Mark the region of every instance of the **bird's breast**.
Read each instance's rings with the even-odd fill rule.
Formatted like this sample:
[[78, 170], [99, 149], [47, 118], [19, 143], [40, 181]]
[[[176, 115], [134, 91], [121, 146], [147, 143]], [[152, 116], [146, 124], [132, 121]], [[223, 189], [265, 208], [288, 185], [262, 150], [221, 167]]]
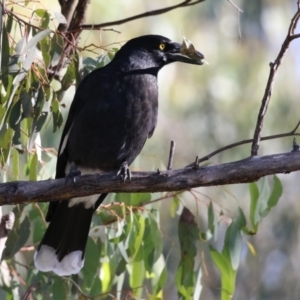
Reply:
[[156, 76], [148, 74], [132, 74], [121, 78], [113, 77], [99, 84], [99, 86], [93, 86], [83, 95], [86, 101], [84, 106], [77, 115], [70, 133], [68, 144], [69, 157], [74, 162], [85, 167], [101, 169], [105, 171], [117, 170], [125, 160], [130, 165], [142, 149], [147, 138], [150, 132], [154, 130], [157, 121], [158, 101], [158, 90]]

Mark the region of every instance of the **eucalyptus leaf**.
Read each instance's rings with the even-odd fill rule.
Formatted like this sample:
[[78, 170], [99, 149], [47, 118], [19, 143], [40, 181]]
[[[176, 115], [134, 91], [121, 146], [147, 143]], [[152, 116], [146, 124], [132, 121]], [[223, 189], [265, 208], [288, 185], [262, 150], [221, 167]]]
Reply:
[[[14, 227], [8, 236], [7, 242], [6, 243], [6, 247], [3, 253], [3, 258], [6, 259], [13, 257], [13, 255], [19, 251], [21, 247], [23, 247], [28, 239], [30, 234], [30, 222], [27, 216], [25, 216], [25, 217], [21, 224], [19, 224], [16, 221]], [[16, 218], [17, 220], [17, 215]]]
[[25, 54], [27, 50], [34, 48], [40, 40], [41, 40], [45, 37], [50, 35], [51, 32], [52, 34], [52, 30], [48, 29], [44, 29], [46, 30], [41, 31], [35, 35], [35, 36], [31, 38], [24, 48], [21, 53], [21, 55], [23, 55]]

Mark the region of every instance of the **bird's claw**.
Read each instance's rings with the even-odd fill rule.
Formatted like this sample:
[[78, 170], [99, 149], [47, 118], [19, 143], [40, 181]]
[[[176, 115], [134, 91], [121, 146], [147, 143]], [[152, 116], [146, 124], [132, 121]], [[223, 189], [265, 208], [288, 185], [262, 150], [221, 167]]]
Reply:
[[130, 182], [131, 178], [131, 173], [127, 162], [123, 162], [117, 174], [117, 177], [120, 177], [123, 181], [124, 183], [128, 178]]
[[81, 175], [81, 171], [79, 170], [74, 162], [72, 162], [70, 166], [70, 168], [69, 173], [66, 175], [65, 180], [66, 185], [70, 180], [74, 183], [76, 182], [76, 177]]

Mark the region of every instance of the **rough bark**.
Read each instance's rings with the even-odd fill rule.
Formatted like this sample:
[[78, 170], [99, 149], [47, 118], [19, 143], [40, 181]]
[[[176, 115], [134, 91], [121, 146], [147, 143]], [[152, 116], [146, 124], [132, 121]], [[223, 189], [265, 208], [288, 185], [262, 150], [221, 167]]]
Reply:
[[86, 175], [77, 177], [75, 182], [65, 182], [65, 179], [47, 180], [36, 182], [19, 181], [0, 184], [0, 205], [36, 202], [44, 202], [69, 199], [69, 198], [101, 193], [114, 192], [152, 192], [175, 191], [185, 190], [198, 187], [253, 182], [264, 176], [282, 173], [288, 173], [300, 170], [300, 151], [259, 157], [251, 157], [243, 160], [212, 166], [194, 168], [190, 167], [181, 169], [155, 172], [133, 172], [131, 182], [127, 181], [124, 183], [112, 173], [93, 175]]

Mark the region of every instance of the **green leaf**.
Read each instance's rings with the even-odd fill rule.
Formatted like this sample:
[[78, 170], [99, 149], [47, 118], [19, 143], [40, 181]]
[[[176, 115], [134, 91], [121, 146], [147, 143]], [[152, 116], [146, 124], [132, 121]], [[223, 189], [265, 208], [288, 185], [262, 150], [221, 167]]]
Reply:
[[42, 18], [44, 15], [46, 11], [43, 9], [37, 9], [33, 12], [39, 17]]
[[58, 276], [55, 276], [52, 290], [53, 292], [53, 299], [66, 299], [66, 290], [64, 280]]
[[38, 44], [42, 53], [42, 54], [46, 68], [47, 67], [50, 65], [51, 59], [50, 52], [49, 54], [50, 48], [50, 38], [48, 37], [45, 38], [38, 42]]
[[138, 261], [140, 262], [134, 261], [131, 265], [131, 269], [130, 276], [129, 280], [130, 286], [132, 289], [133, 294], [137, 297], [139, 297], [142, 295], [143, 289], [143, 284], [145, 276], [145, 270], [143, 261]]
[[155, 287], [155, 293], [156, 295], [163, 291], [163, 287], [164, 288], [167, 281], [167, 272], [166, 267], [164, 267], [160, 275], [157, 283]]
[[218, 229], [218, 220], [215, 215], [214, 210], [214, 208], [212, 203], [211, 200], [208, 209], [208, 228], [212, 235], [214, 236], [215, 240], [217, 239]]
[[[12, 15], [8, 14], [6, 14], [7, 21], [6, 24], [7, 32], [11, 32], [12, 31], [12, 27], [14, 19], [13, 19]], [[14, 10], [14, 7], [11, 7], [11, 12], [15, 11]]]
[[35, 48], [35, 47], [39, 41], [43, 39], [45, 37], [50, 35], [51, 32], [52, 34], [52, 30], [48, 29], [44, 29], [46, 30], [41, 31], [31, 38], [27, 44], [24, 48], [22, 52], [22, 56], [23, 55], [30, 49]]
[[10, 53], [9, 46], [8, 33], [4, 24], [1, 25], [3, 25], [2, 30], [2, 47], [0, 55], [1, 55], [1, 68], [0, 72], [1, 76], [1, 80], [3, 81], [3, 83], [6, 90], [8, 86], [8, 74], [9, 68], [8, 68]]
[[143, 203], [148, 202], [151, 200], [151, 193], [131, 193], [130, 196], [130, 201], [129, 205], [134, 206], [141, 206]]
[[64, 76], [61, 81], [61, 89], [64, 91], [68, 90], [69, 88], [73, 83], [76, 77], [75, 71], [75, 67], [73, 62], [69, 64], [66, 72]]
[[259, 195], [259, 191], [256, 183], [249, 183], [249, 189], [251, 201], [250, 204], [250, 220], [254, 230], [256, 232], [258, 228], [259, 217], [257, 215], [257, 207]]
[[266, 178], [260, 179], [261, 184], [261, 188], [259, 192], [257, 184], [253, 183], [249, 184], [250, 194], [251, 198], [250, 211], [250, 218], [253, 228], [253, 232], [246, 230], [251, 234], [256, 233], [258, 229], [258, 225], [263, 218], [268, 215], [272, 207], [276, 206], [283, 192], [282, 185], [280, 181], [276, 175], [273, 178], [274, 184], [273, 182], [273, 187], [271, 193], [270, 190], [269, 185]]
[[274, 185], [273, 183], [273, 188], [270, 196], [268, 200], [268, 208], [270, 209], [275, 206], [276, 206], [279, 200], [282, 195], [283, 191], [283, 188], [281, 182], [277, 176], [275, 174], [273, 177]]
[[45, 233], [46, 229], [46, 227], [45, 223], [41, 218], [40, 213], [38, 216], [40, 217], [36, 218], [33, 224], [34, 224], [33, 233], [33, 242], [35, 243], [39, 243], [43, 237]]
[[50, 18], [49, 13], [46, 11], [44, 11], [44, 13], [42, 17], [41, 18], [41, 25], [40, 25], [41, 27], [46, 29], [46, 27], [47, 29], [49, 24]]
[[127, 205], [130, 205], [131, 201], [131, 194], [129, 193], [116, 193], [115, 196], [115, 201], [123, 203]]
[[36, 152], [32, 157], [30, 165], [29, 176], [29, 180], [31, 181], [35, 181], [37, 180], [38, 172], [38, 157]]
[[33, 147], [35, 140], [46, 120], [49, 112], [49, 102], [45, 101], [45, 95], [42, 89], [39, 89], [38, 95], [36, 101], [36, 103], [34, 107], [34, 119], [32, 125], [30, 137], [29, 142], [28, 149], [30, 149]]
[[242, 234], [241, 234], [243, 229], [246, 225], [246, 220], [242, 210], [239, 208], [237, 214], [228, 228], [226, 232], [223, 252], [224, 254], [228, 252], [229, 252], [230, 259], [233, 270], [237, 270], [239, 264], [241, 251], [242, 249]]
[[147, 293], [147, 299], [150, 300], [162, 300], [162, 297], [158, 297], [154, 295]]
[[0, 147], [2, 147], [1, 156], [1, 165], [3, 166], [6, 162], [9, 156], [11, 148], [11, 144], [14, 131], [10, 128], [5, 129], [5, 127], [3, 127], [0, 132]]
[[13, 130], [10, 128], [3, 128], [0, 132], [0, 147], [5, 148], [10, 148], [11, 141], [13, 134]]
[[9, 121], [9, 126], [14, 129], [15, 126], [20, 122], [22, 118], [21, 109], [21, 102], [19, 99], [17, 102], [13, 104], [12, 108], [9, 114], [9, 118], [8, 123]]
[[15, 148], [13, 151], [13, 176], [14, 180], [18, 180], [19, 172], [19, 153]]
[[21, 96], [21, 106], [23, 114], [23, 118], [27, 118], [31, 117], [33, 113], [33, 109], [31, 100], [31, 96], [28, 92], [24, 91], [22, 91]]
[[144, 259], [145, 267], [148, 272], [151, 272], [154, 264], [158, 260], [162, 253], [163, 249], [163, 239], [161, 231], [159, 227], [158, 221], [156, 217], [155, 219], [151, 214], [149, 214], [149, 218], [146, 218], [145, 223], [145, 229], [143, 241], [144, 241], [143, 249], [144, 251], [143, 256], [144, 254]]
[[99, 276], [97, 276], [94, 281], [94, 283], [90, 291], [90, 296], [93, 297], [94, 297], [101, 294], [102, 292], [102, 284], [100, 279]]
[[82, 270], [83, 278], [83, 287], [86, 289], [90, 289], [93, 285], [95, 279], [98, 273], [98, 268], [100, 260], [101, 254], [97, 245], [92, 238], [89, 237], [88, 239], [86, 251], [85, 260], [84, 266]]
[[[57, 65], [59, 61], [61, 58], [61, 54], [63, 53], [64, 41], [62, 36], [58, 34], [54, 34], [53, 38], [50, 39], [50, 49], [51, 65], [53, 66]], [[60, 75], [59, 73], [58, 75]]]
[[133, 261], [134, 260], [141, 260], [142, 258], [143, 257], [139, 257], [139, 259], [135, 258], [138, 253], [143, 241], [143, 239], [145, 228], [145, 220], [143, 216], [139, 214], [133, 214], [132, 225], [130, 232], [128, 246], [130, 250], [130, 255]]
[[53, 122], [53, 132], [54, 132], [59, 128], [61, 127], [63, 123], [63, 118], [60, 109], [59, 103], [56, 97], [55, 97], [52, 102], [52, 106]]
[[220, 271], [221, 275], [221, 282], [222, 286], [221, 299], [223, 300], [227, 300], [231, 299], [234, 293], [235, 287], [236, 274], [240, 259], [240, 256], [242, 248], [242, 231], [246, 225], [246, 220], [244, 215], [241, 209], [239, 207], [237, 214], [228, 228], [226, 232], [223, 249], [221, 253], [219, 252], [210, 245], [210, 254], [213, 261]]
[[172, 201], [170, 209], [172, 219], [173, 218], [174, 218], [180, 206], [180, 200], [176, 197], [174, 197]]
[[194, 256], [195, 256], [197, 251], [195, 242], [198, 240], [198, 230], [199, 232], [196, 222], [195, 224], [194, 216], [188, 208], [184, 207], [179, 220], [178, 229], [178, 235], [180, 244], [181, 252], [182, 257], [189, 257], [192, 261]]
[[221, 273], [221, 300], [231, 300], [234, 293], [235, 287], [236, 273], [237, 271], [232, 268], [231, 263], [228, 256], [223, 254], [219, 252], [211, 246], [210, 247], [210, 254], [213, 261], [220, 271]]
[[13, 257], [13, 255], [19, 251], [21, 247], [23, 247], [28, 239], [30, 234], [30, 227], [31, 225], [28, 217], [26, 216], [21, 224], [18, 223], [17, 218], [17, 214], [16, 216], [16, 220], [14, 226], [14, 227], [10, 233], [9, 232], [8, 238], [6, 243], [6, 247], [3, 253], [3, 258], [6, 259]]
[[179, 295], [185, 299], [191, 299], [195, 288], [195, 282], [194, 265], [195, 263], [194, 258], [197, 252], [196, 242], [198, 241], [198, 235], [199, 231], [197, 225], [194, 220], [194, 216], [188, 208], [184, 207], [184, 208], [180, 217], [178, 228], [178, 235], [180, 244], [181, 256], [181, 260], [178, 267], [176, 275], [176, 284], [178, 291]]
[[193, 269], [190, 269], [191, 265], [187, 264], [185, 260], [181, 261], [176, 273], [176, 284], [178, 291], [179, 296], [180, 294], [180, 299], [188, 299], [192, 300], [192, 296], [194, 288], [195, 277], [193, 273]]

